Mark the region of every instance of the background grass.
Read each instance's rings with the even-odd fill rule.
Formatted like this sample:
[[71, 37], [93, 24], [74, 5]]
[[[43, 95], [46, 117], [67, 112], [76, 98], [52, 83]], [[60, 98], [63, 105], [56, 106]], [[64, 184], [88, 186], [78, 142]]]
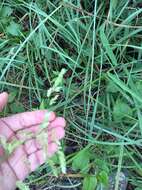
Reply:
[[[68, 166], [72, 171], [72, 160], [74, 160], [78, 151], [86, 147], [92, 153], [87, 166], [88, 170], [84, 174], [96, 174], [96, 171], [104, 171], [108, 174], [114, 171], [124, 171], [128, 173], [129, 185], [128, 189], [142, 188], [142, 163], [141, 148], [142, 142], [141, 138], [142, 134], [142, 63], [142, 28], [141, 24], [142, 10], [142, 6], [141, 1], [116, 0], [104, 1], [99, 0], [93, 1], [66, 0], [62, 1], [56, 0], [39, 0], [35, 1], [11, 0], [2, 0], [0, 7], [0, 86], [1, 91], [6, 90], [11, 94], [12, 99], [3, 114], [9, 114], [29, 110], [37, 109], [43, 100], [47, 106], [46, 96], [47, 90], [52, 86], [54, 77], [57, 77], [62, 68], [66, 68], [67, 71], [64, 77], [63, 88], [62, 92], [57, 103], [49, 108], [66, 118], [68, 125], [66, 132], [66, 138], [63, 144], [67, 156]], [[29, 183], [39, 186], [39, 184], [45, 188], [47, 184], [45, 175], [48, 171], [47, 164], [29, 178]], [[79, 188], [82, 181], [80, 178], [77, 182]], [[81, 174], [80, 167], [74, 166], [79, 169], [75, 172]], [[70, 187], [76, 189], [75, 185], [70, 183]], [[103, 182], [98, 180], [98, 186]], [[54, 182], [50, 179], [51, 184]]]

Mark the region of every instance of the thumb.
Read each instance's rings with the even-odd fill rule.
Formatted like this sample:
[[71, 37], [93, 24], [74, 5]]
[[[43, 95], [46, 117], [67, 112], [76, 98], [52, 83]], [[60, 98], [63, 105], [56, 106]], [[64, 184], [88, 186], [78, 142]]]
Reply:
[[8, 94], [5, 92], [4, 92], [0, 94], [0, 111], [2, 111], [2, 110], [6, 104], [8, 100]]

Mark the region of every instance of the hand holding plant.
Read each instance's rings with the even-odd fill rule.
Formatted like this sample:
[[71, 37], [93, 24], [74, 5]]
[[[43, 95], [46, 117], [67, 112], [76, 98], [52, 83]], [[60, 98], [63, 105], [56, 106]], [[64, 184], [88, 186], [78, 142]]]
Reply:
[[[11, 143], [15, 139], [23, 142], [19, 147], [15, 149], [11, 155], [5, 155], [5, 152], [1, 144], [0, 151], [0, 158], [5, 157], [4, 161], [0, 164], [0, 189], [5, 190], [10, 190], [15, 189], [15, 185], [17, 180], [23, 180], [30, 172], [35, 170], [37, 167], [45, 162], [44, 157], [44, 153], [42, 148], [38, 142], [37, 142], [35, 137], [44, 119], [47, 112], [46, 110], [27, 112], [19, 114], [0, 119], [0, 135], [6, 139], [6, 143]], [[64, 128], [66, 124], [64, 119], [60, 117], [56, 117], [55, 112], [50, 112], [48, 120], [49, 122], [48, 129], [43, 129], [46, 130], [48, 135], [48, 148], [47, 153], [50, 158], [58, 149], [58, 145], [51, 140], [52, 133], [56, 134], [56, 138], [58, 141], [64, 137]], [[0, 107], [3, 108], [7, 101], [8, 95], [4, 93], [0, 95]], [[32, 138], [24, 139], [27, 133], [33, 134]]]

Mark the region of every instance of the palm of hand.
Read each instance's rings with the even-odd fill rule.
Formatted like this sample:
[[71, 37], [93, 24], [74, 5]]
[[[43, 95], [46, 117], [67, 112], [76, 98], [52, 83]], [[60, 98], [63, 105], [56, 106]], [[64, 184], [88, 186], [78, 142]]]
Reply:
[[[40, 126], [44, 119], [45, 115], [48, 112], [44, 110], [42, 111], [27, 112], [20, 114], [16, 114], [16, 115], [0, 119], [0, 135], [5, 137], [7, 140], [7, 142], [11, 142], [14, 139], [25, 142], [19, 146], [0, 166], [0, 190], [11, 190], [15, 188], [15, 184], [16, 180], [23, 180], [30, 172], [35, 170], [37, 167], [45, 162], [44, 151], [45, 151], [37, 140], [36, 137], [38, 134]], [[59, 140], [64, 137], [64, 133], [65, 121], [62, 117], [56, 117], [55, 113], [51, 112], [49, 118], [49, 123], [48, 128], [44, 129], [48, 135], [48, 140], [47, 153], [49, 157], [53, 155], [57, 150], [59, 148], [54, 140]], [[3, 156], [4, 152], [3, 148], [0, 146], [0, 156]], [[33, 134], [30, 138], [27, 134]]]

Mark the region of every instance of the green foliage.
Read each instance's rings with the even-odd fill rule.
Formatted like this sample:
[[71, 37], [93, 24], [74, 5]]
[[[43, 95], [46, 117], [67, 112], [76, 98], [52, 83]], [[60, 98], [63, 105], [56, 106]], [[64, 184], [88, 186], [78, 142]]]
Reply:
[[88, 176], [84, 178], [83, 185], [83, 190], [95, 190], [97, 185], [97, 180], [95, 176]]
[[[117, 164], [119, 160], [118, 147], [124, 145], [123, 163], [119, 164], [119, 169], [127, 168], [129, 175], [130, 183], [134, 188], [142, 186], [140, 180], [141, 172], [134, 172], [142, 170], [142, 166], [139, 162], [141, 159], [141, 138], [142, 124], [141, 119], [142, 97], [142, 68], [141, 64], [142, 50], [141, 40], [142, 36], [141, 1], [116, 0], [104, 1], [99, 0], [95, 1], [86, 0], [80, 1], [39, 0], [35, 1], [7, 0], [2, 3], [0, 10], [0, 90], [11, 92], [8, 106], [0, 116], [4, 116], [26, 110], [33, 110], [38, 108], [56, 111], [57, 115], [64, 116], [67, 122], [65, 145], [69, 151], [66, 156], [67, 168], [81, 176], [95, 176], [97, 179], [97, 186], [101, 185], [105, 186], [109, 173], [118, 168]], [[47, 180], [43, 174], [41, 166], [40, 172], [36, 171], [29, 180], [29, 184], [33, 181], [42, 188], [39, 184], [47, 184]], [[59, 161], [59, 154], [56, 161], [58, 166], [64, 171], [65, 167], [65, 161], [62, 156]], [[87, 144], [91, 143], [91, 149], [87, 150], [87, 154], [85, 154]], [[53, 162], [58, 175], [60, 173], [54, 161]], [[49, 164], [44, 166], [47, 170]]]
[[22, 103], [18, 102], [12, 102], [14, 103], [10, 104], [10, 108], [12, 113], [18, 113], [26, 111], [25, 110], [25, 109]]
[[8, 103], [12, 103], [15, 99], [17, 95], [17, 91], [14, 91], [10, 93], [9, 92]]
[[117, 100], [114, 106], [113, 111], [113, 116], [115, 121], [121, 121], [125, 118], [126, 120], [127, 117], [131, 117], [132, 115], [132, 110], [130, 106], [126, 103], [120, 100]]
[[58, 94], [51, 98], [51, 97], [53, 93], [57, 93], [61, 91], [62, 87], [64, 73], [65, 75], [66, 71], [67, 70], [63, 69], [59, 72], [61, 73], [56, 73], [58, 74], [56, 79], [55, 77], [53, 81], [54, 81], [53, 87], [49, 88], [47, 92], [47, 98], [49, 99], [50, 97], [49, 106], [55, 104], [58, 98], [59, 94]]
[[103, 171], [108, 174], [109, 172], [108, 164], [105, 160], [100, 158], [96, 158], [95, 161], [95, 165], [96, 169], [98, 172], [98, 173]]
[[21, 181], [17, 181], [16, 183], [16, 187], [20, 189], [18, 190], [30, 190], [30, 189], [26, 184]]
[[117, 6], [118, 2], [118, 0], [111, 0], [111, 4], [113, 9], [115, 10]]
[[107, 187], [109, 179], [108, 180], [108, 175], [105, 171], [101, 171], [98, 175], [97, 178], [98, 176], [98, 181], [106, 187]]
[[106, 89], [108, 93], [109, 92], [111, 93], [115, 93], [119, 92], [119, 90], [117, 86], [111, 81], [109, 81], [109, 82]]
[[3, 17], [7, 17], [11, 15], [13, 11], [11, 7], [7, 6], [3, 6], [0, 10], [0, 17], [2, 18]]
[[[53, 87], [49, 88], [47, 91], [47, 98], [49, 102], [49, 106], [56, 103], [57, 100], [60, 92], [62, 89], [63, 81], [63, 77], [67, 70], [63, 69], [58, 73], [57, 72], [57, 77], [53, 79], [54, 85], [53, 83]], [[55, 141], [58, 146], [58, 151], [57, 153], [59, 160], [61, 171], [64, 175], [66, 172], [66, 161], [64, 153], [63, 154], [61, 143], [55, 139], [51, 139], [54, 141]], [[48, 134], [43, 131], [39, 131], [38, 138], [38, 143], [39, 141], [41, 145], [45, 151], [45, 153], [48, 148], [47, 146], [48, 142], [48, 137], [46, 135]], [[48, 160], [48, 162], [52, 169], [54, 175], [57, 176], [58, 176], [57, 168], [55, 166], [54, 160], [50, 159], [46, 156], [46, 157]], [[40, 127], [41, 129], [41, 130], [45, 128], [49, 125], [49, 113], [47, 113], [43, 122]], [[42, 100], [40, 105], [40, 109], [46, 109], [47, 106], [48, 108], [48, 105], [45, 104], [44, 100]], [[53, 96], [51, 95], [55, 93], [58, 93], [58, 95]]]
[[57, 177], [58, 177], [59, 173], [59, 172], [54, 162], [55, 161], [51, 159], [47, 159], [47, 163], [49, 164], [49, 167], [51, 167], [51, 170], [54, 176]]
[[110, 58], [113, 65], [116, 66], [117, 66], [117, 60], [113, 52], [111, 47], [110, 46], [109, 42], [104, 32], [105, 25], [103, 24], [100, 29], [100, 37], [103, 45], [109, 58]]
[[86, 173], [88, 171], [89, 167], [89, 163], [91, 156], [89, 149], [84, 149], [80, 151], [79, 151], [76, 156], [75, 156], [73, 160], [72, 167], [74, 170], [81, 170], [81, 172]]
[[20, 25], [16, 23], [13, 21], [12, 20], [8, 26], [7, 25], [6, 31], [7, 33], [12, 35], [13, 36], [19, 36], [20, 34]]
[[[65, 156], [62, 150], [58, 150], [57, 154], [58, 154], [60, 166], [61, 168], [61, 172], [64, 174], [66, 174], [66, 161]], [[61, 145], [59, 144], [60, 149], [61, 149]]]
[[137, 81], [136, 84], [135, 84], [137, 89], [140, 96], [142, 96], [142, 81]]

